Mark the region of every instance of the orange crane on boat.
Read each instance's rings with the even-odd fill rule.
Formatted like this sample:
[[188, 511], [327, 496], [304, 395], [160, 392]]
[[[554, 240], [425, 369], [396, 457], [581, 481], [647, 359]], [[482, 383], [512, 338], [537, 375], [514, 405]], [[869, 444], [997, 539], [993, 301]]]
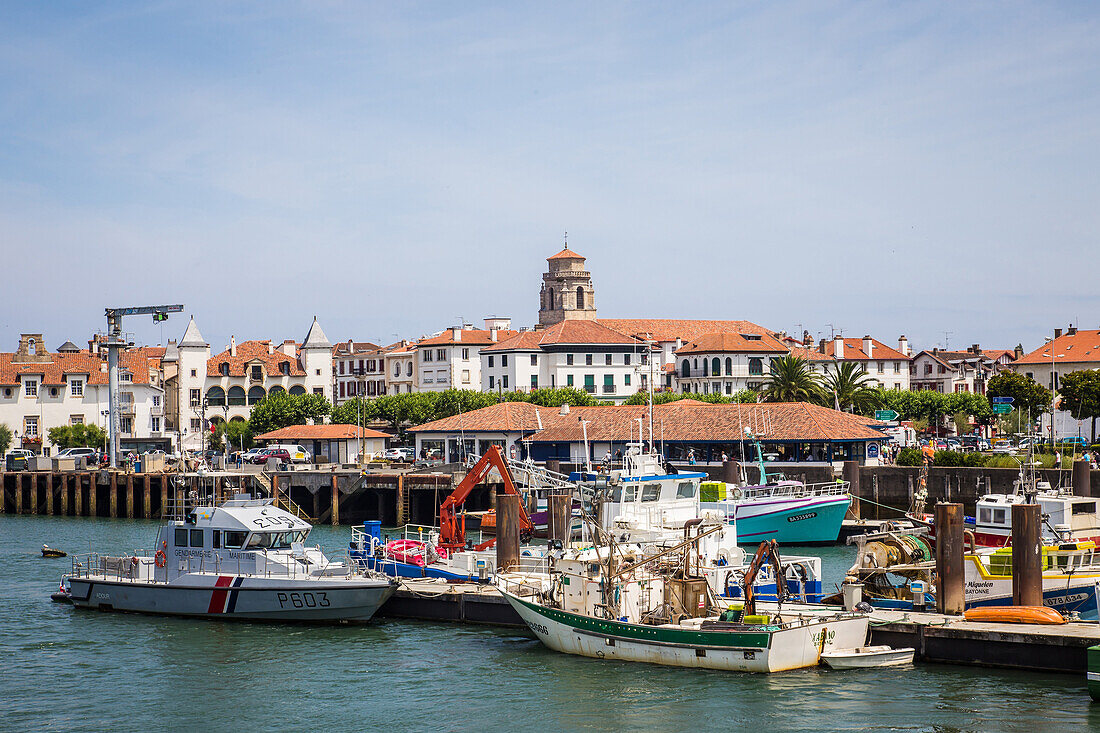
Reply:
[[[461, 514], [456, 511], [465, 502], [472, 490], [482, 482], [495, 467], [502, 477], [504, 494], [519, 495], [509, 469], [499, 446], [493, 444], [470, 470], [449, 496], [444, 501], [439, 509], [440, 531], [439, 547], [451, 551], [465, 549], [466, 541], [465, 514]], [[531, 537], [533, 531], [533, 525], [521, 501], [520, 506], [521, 536]], [[495, 537], [476, 546], [475, 549], [482, 550], [492, 546], [497, 541]]]
[[776, 585], [776, 596], [781, 604], [788, 594], [786, 580], [778, 550], [778, 543], [774, 540], [766, 540], [761, 542], [743, 578], [744, 596], [744, 616], [756, 615], [756, 595], [754, 588], [756, 577], [764, 563], [768, 562], [772, 567]]

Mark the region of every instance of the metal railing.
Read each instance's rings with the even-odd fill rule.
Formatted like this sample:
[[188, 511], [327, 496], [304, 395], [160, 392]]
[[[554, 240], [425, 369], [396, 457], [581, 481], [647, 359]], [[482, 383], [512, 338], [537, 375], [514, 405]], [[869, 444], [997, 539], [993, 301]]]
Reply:
[[800, 482], [793, 482], [754, 488], [740, 488], [735, 490], [741, 495], [732, 497], [747, 500], [767, 498], [800, 498], [820, 496], [842, 496], [849, 493], [850, 482], [826, 482], [814, 484], [804, 484]]

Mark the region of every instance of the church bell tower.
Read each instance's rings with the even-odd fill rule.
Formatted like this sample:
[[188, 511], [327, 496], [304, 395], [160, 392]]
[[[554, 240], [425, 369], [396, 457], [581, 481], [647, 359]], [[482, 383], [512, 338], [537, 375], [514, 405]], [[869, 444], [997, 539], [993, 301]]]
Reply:
[[544, 328], [565, 320], [596, 320], [597, 316], [591, 273], [584, 269], [585, 258], [569, 249], [567, 244], [561, 251], [547, 258], [548, 270], [543, 276], [543, 284], [541, 289], [538, 328]]

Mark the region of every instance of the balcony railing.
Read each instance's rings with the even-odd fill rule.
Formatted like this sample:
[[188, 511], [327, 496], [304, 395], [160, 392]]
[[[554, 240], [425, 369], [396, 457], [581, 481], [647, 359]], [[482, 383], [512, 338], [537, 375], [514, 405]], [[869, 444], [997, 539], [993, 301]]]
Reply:
[[615, 391], [615, 385], [608, 385], [604, 384], [602, 389], [602, 393], [607, 394], [613, 394]]
[[584, 387], [585, 392], [593, 394], [597, 391], [595, 385], [590, 384], [585, 384]]

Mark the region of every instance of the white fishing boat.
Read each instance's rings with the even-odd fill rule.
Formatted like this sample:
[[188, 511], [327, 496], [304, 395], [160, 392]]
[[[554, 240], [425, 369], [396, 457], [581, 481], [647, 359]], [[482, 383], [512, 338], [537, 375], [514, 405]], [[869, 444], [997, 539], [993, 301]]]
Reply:
[[312, 525], [272, 504], [271, 500], [240, 495], [218, 506], [208, 505], [168, 507], [170, 519], [159, 530], [154, 551], [115, 556], [95, 553], [73, 557], [71, 573], [61, 581], [70, 602], [82, 608], [252, 621], [367, 622], [394, 591], [397, 583], [383, 575], [359, 570], [352, 562], [333, 562], [317, 547], [304, 546]]
[[894, 648], [884, 645], [859, 647], [852, 649], [833, 649], [821, 654], [821, 661], [832, 669], [845, 669], [868, 668], [902, 666], [912, 664], [915, 654], [915, 648]]
[[868, 616], [829, 609], [805, 610], [758, 614], [751, 591], [754, 572], [746, 573], [746, 601], [743, 605], [717, 601], [700, 573], [697, 543], [703, 532], [679, 545], [638, 559], [606, 546], [567, 553], [556, 559], [548, 575], [522, 572], [498, 574], [498, 589], [541, 641], [553, 650], [592, 658], [647, 662], [665, 665], [745, 672], [776, 672], [818, 665], [822, 653], [837, 648], [854, 648], [867, 642]]

